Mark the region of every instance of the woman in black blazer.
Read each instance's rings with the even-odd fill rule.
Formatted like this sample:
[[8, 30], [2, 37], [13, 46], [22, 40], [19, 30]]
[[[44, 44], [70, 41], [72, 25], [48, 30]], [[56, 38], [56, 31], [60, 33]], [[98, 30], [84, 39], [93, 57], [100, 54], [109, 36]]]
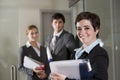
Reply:
[[[91, 72], [88, 72], [89, 75], [89, 73], [93, 74], [92, 77], [92, 79], [87, 77], [86, 78], [81, 76], [81, 80], [108, 80], [108, 71], [107, 73], [108, 69], [109, 61], [107, 51], [102, 47], [103, 45], [102, 41], [100, 41], [102, 40], [97, 38], [99, 38], [100, 22], [99, 16], [94, 13], [88, 12], [83, 12], [77, 15], [75, 23], [76, 27], [77, 35], [79, 39], [83, 44], [81, 47], [82, 48], [75, 49], [76, 53], [74, 57], [74, 59], [88, 59], [90, 62], [90, 64], [92, 68]], [[72, 79], [66, 78], [68, 77], [64, 75], [59, 73], [51, 73], [50, 78], [53, 80], [74, 80], [76, 79]], [[83, 74], [84, 74], [84, 72], [80, 73]]]
[[[41, 46], [37, 41], [39, 34], [38, 36], [39, 32], [38, 34], [38, 29], [35, 25], [32, 25], [28, 26], [28, 27], [26, 31], [26, 34], [28, 38], [28, 40], [26, 44], [20, 48], [19, 59], [19, 71], [22, 71], [26, 73], [27, 75], [27, 80], [47, 80], [47, 77], [50, 71], [49, 72], [49, 67], [47, 59], [46, 51], [45, 47]], [[40, 67], [36, 67], [36, 66], [32, 69], [30, 69], [26, 67], [22, 64], [24, 64], [24, 58], [25, 56], [29, 57], [42, 63], [43, 65], [44, 63], [45, 69], [46, 70], [41, 70]]]

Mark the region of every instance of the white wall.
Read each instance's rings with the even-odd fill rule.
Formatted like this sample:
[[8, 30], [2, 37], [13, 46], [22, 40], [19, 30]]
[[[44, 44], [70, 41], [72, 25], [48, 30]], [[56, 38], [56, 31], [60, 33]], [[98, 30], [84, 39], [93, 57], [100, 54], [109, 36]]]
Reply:
[[52, 0], [53, 2], [53, 9], [60, 10], [68, 10], [69, 8], [69, 7], [68, 3], [69, 5], [68, 0]]
[[[27, 39], [25, 33], [26, 27], [29, 25], [33, 24], [37, 26], [38, 26], [39, 30], [41, 27], [41, 23], [40, 18], [41, 20], [41, 15], [40, 10], [49, 10], [47, 9], [52, 10], [69, 10], [68, 4], [68, 0], [20, 0], [19, 5], [20, 3], [19, 8], [20, 6], [19, 11], [19, 38], [20, 46], [24, 44], [25, 44], [25, 43]], [[40, 37], [40, 41], [41, 43], [41, 39]]]

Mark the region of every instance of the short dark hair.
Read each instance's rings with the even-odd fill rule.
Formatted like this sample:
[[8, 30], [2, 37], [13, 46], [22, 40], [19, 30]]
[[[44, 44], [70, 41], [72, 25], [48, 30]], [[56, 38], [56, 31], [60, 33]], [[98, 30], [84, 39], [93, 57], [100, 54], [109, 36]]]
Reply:
[[[93, 26], [94, 30], [99, 29], [100, 29], [100, 19], [98, 15], [94, 13], [90, 12], [82, 12], [78, 14], [75, 21], [75, 25], [76, 27], [77, 22], [82, 21], [80, 20], [86, 19], [90, 21], [92, 26]], [[97, 35], [97, 39], [99, 36], [99, 32]]]
[[57, 13], [53, 14], [51, 22], [52, 21], [54, 20], [52, 19], [62, 19], [62, 20], [65, 24], [65, 18], [63, 14], [61, 13]]

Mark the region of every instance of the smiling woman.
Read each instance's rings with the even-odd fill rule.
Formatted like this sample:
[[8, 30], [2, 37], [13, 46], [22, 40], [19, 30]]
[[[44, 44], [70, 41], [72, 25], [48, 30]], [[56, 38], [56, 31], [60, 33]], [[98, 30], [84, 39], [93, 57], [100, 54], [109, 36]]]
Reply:
[[[48, 65], [46, 51], [45, 47], [44, 47], [37, 41], [39, 36], [38, 29], [35, 25], [31, 25], [27, 27], [26, 34], [28, 38], [28, 40], [26, 44], [20, 47], [19, 60], [19, 71], [23, 71], [27, 76], [27, 80], [43, 80], [41, 79], [47, 80], [47, 78], [49, 74], [50, 70], [49, 72], [49, 67]], [[31, 58], [41, 63], [45, 66], [45, 69], [44, 70], [40, 68], [41, 65], [39, 64], [40, 66], [34, 66], [32, 69], [27, 67], [24, 65], [25, 61], [24, 61], [26, 56]]]
[[[76, 32], [79, 39], [83, 43], [82, 47], [79, 48], [75, 50], [76, 52], [74, 58], [74, 59], [78, 60], [79, 59], [88, 59], [90, 62], [90, 66], [91, 64], [92, 69], [89, 73], [89, 71], [85, 74], [83, 70], [83, 72], [79, 74], [81, 78], [81, 80], [108, 80], [108, 71], [107, 73], [108, 69], [109, 61], [108, 55], [106, 50], [102, 47], [104, 45], [101, 45], [102, 41], [100, 39], [99, 40], [97, 35], [99, 34], [100, 26], [100, 20], [98, 15], [94, 13], [88, 12], [82, 12], [78, 14], [75, 21], [76, 29], [77, 31]], [[57, 80], [75, 80], [76, 78], [75, 79], [71, 79], [65, 75], [61, 74], [57, 73], [59, 72], [53, 72], [55, 73], [51, 73], [50, 77], [52, 78], [50, 79]], [[81, 76], [81, 74], [84, 74], [84, 76]], [[85, 68], [80, 68], [83, 69]], [[92, 79], [91, 77], [92, 74]]]

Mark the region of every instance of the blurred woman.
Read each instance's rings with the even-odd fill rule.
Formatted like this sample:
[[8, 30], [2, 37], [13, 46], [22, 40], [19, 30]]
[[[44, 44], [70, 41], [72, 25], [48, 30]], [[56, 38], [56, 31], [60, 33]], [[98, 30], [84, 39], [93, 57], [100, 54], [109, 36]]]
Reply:
[[[47, 60], [46, 49], [41, 45], [40, 44], [37, 40], [38, 40], [39, 34], [38, 29], [35, 25], [31, 25], [27, 27], [26, 34], [28, 38], [28, 40], [24, 46], [21, 46], [19, 56], [19, 71], [21, 71], [25, 72], [27, 76], [27, 80], [44, 80], [42, 79], [46, 80], [48, 75], [50, 71], [49, 70], [48, 62]], [[36, 67], [36, 66], [32, 69], [28, 68], [23, 65], [24, 64], [24, 60], [25, 56], [26, 56], [42, 63], [42, 66], [46, 66], [45, 67], [44, 71], [43, 69], [40, 69], [40, 67]]]

